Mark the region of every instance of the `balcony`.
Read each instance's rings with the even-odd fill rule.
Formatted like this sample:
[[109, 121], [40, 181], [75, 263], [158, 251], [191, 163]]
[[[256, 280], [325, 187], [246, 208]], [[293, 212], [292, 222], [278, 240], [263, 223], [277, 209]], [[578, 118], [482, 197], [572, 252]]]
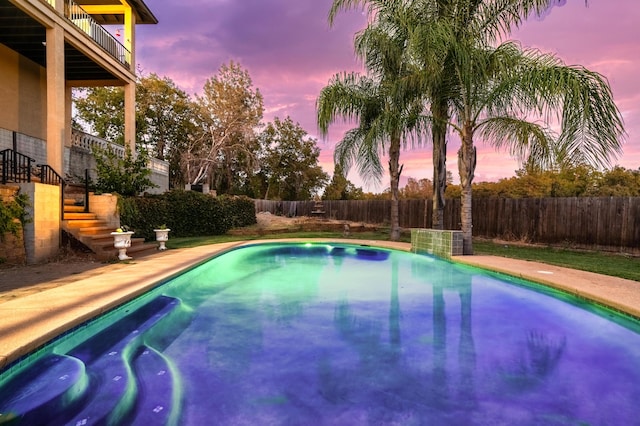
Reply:
[[[109, 0], [29, 0], [13, 2], [13, 0], [0, 0], [0, 43], [46, 69], [46, 29], [41, 18], [43, 13], [50, 15], [58, 15], [60, 19], [65, 19], [83, 31], [94, 42], [86, 42], [95, 46], [99, 46], [104, 58], [113, 58], [119, 64], [131, 70], [133, 64], [133, 56], [131, 51], [105, 30], [106, 26], [113, 25], [121, 27], [125, 25], [123, 13], [94, 13], [90, 8]], [[121, 80], [112, 71], [101, 65], [72, 43], [65, 41], [65, 78], [68, 82], [97, 80], [118, 85]], [[142, 0], [127, 0], [132, 8], [132, 13], [136, 16], [135, 25], [156, 24], [158, 21]], [[57, 1], [63, 4], [62, 15], [58, 14], [51, 5]], [[37, 3], [41, 7], [35, 7]]]
[[[131, 52], [127, 49], [119, 42], [107, 31], [78, 5], [72, 0], [65, 0], [65, 17], [75, 24], [79, 28], [88, 35], [109, 54], [125, 66], [130, 67], [131, 59]], [[48, 3], [52, 5], [54, 0], [47, 0]]]

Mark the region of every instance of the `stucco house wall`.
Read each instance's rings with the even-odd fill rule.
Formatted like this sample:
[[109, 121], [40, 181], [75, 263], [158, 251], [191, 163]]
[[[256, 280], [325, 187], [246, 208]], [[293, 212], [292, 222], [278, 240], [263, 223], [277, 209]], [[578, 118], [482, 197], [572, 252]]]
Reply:
[[46, 140], [46, 70], [23, 56], [1, 44], [0, 45], [0, 97], [2, 104], [0, 111], [0, 128], [15, 130], [19, 133], [43, 140]]

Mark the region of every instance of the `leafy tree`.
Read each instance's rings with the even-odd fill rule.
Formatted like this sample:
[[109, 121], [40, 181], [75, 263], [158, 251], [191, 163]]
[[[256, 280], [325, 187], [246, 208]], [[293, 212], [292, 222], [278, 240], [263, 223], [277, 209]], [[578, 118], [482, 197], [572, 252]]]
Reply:
[[597, 189], [596, 195], [601, 196], [615, 196], [636, 197], [640, 196], [640, 169], [636, 170], [628, 170], [619, 166], [617, 166], [603, 173]]
[[180, 166], [181, 154], [188, 138], [196, 133], [198, 123], [197, 107], [186, 92], [178, 88], [172, 80], [166, 77], [162, 78], [153, 73], [139, 79], [136, 90], [136, 122], [137, 146], [146, 148], [152, 157], [168, 161], [170, 166], [170, 182], [172, 187], [182, 187], [185, 183]]
[[431, 180], [425, 178], [418, 180], [412, 178], [408, 178], [407, 184], [400, 190], [400, 197], [406, 199], [426, 199], [431, 197], [433, 193], [433, 186]]
[[[170, 78], [161, 78], [155, 74], [139, 77], [136, 86], [136, 146], [147, 150], [150, 156], [170, 162], [170, 185], [182, 187], [184, 180], [180, 169], [181, 152], [188, 138], [193, 136], [197, 128], [198, 118], [195, 105], [186, 93], [177, 87]], [[121, 87], [97, 87], [76, 91], [74, 97], [77, 115], [74, 119], [76, 125], [83, 123], [86, 131], [116, 144], [123, 145], [124, 137], [124, 94]]]
[[265, 199], [296, 200], [308, 200], [327, 184], [328, 176], [318, 164], [320, 150], [315, 139], [308, 137], [306, 131], [288, 117], [283, 121], [276, 117], [273, 122], [268, 124], [259, 137], [260, 148], [258, 152], [258, 159], [259, 169], [257, 173], [261, 193]]
[[576, 197], [587, 196], [594, 193], [598, 185], [601, 173], [597, 171], [595, 167], [585, 164], [580, 165], [566, 165], [557, 171], [549, 171], [544, 174], [552, 181], [551, 186], [551, 190], [548, 196], [555, 197]]
[[331, 181], [324, 190], [323, 199], [328, 200], [347, 200], [360, 199], [363, 197], [363, 193], [362, 189], [357, 187], [345, 177], [342, 168], [339, 164], [335, 164], [334, 171]]
[[256, 130], [262, 118], [263, 110], [263, 98], [259, 91], [253, 88], [249, 73], [233, 61], [226, 65], [222, 65], [217, 75], [206, 81], [202, 96], [197, 97], [202, 123], [201, 132], [187, 142], [182, 159], [182, 168], [189, 183], [195, 184], [208, 181], [220, 193], [228, 193], [233, 191], [234, 177], [248, 176], [253, 167]]
[[92, 88], [79, 89], [74, 92], [74, 103], [77, 117], [73, 121], [78, 124], [83, 123], [83, 130], [116, 144], [120, 145], [124, 145], [124, 93], [122, 87], [90, 87]]
[[405, 54], [408, 27], [396, 25], [403, 2], [334, 0], [329, 19], [331, 23], [338, 11], [361, 4], [368, 4], [369, 25], [357, 35], [355, 41], [356, 54], [364, 60], [368, 75], [364, 76], [356, 73], [344, 73], [335, 75], [321, 92], [317, 101], [319, 127], [323, 135], [327, 134], [329, 125], [339, 118], [358, 121], [358, 126], [348, 131], [336, 148], [334, 160], [347, 171], [353, 163], [357, 164], [359, 173], [365, 180], [380, 180], [383, 170], [379, 157], [386, 151], [389, 161], [388, 171], [390, 176], [391, 208], [391, 240], [396, 241], [400, 236], [398, 203], [399, 193], [399, 183], [402, 167], [399, 162], [401, 147], [409, 141], [417, 140], [425, 125], [421, 112], [422, 108], [421, 97], [404, 83], [411, 65]]
[[137, 140], [138, 144], [144, 146], [151, 156], [163, 160], [167, 159], [170, 155], [172, 148], [179, 146], [187, 136], [195, 131], [195, 106], [186, 92], [178, 88], [172, 80], [166, 77], [162, 78], [153, 73], [148, 76], [140, 78], [136, 87], [136, 119]]
[[95, 157], [98, 178], [95, 187], [96, 191], [108, 193], [117, 193], [124, 196], [133, 196], [138, 195], [147, 189], [157, 187], [149, 178], [151, 170], [147, 168], [149, 157], [145, 149], [141, 149], [135, 157], [128, 146], [125, 149], [125, 155], [122, 159], [110, 148], [105, 149], [95, 148], [93, 153]]

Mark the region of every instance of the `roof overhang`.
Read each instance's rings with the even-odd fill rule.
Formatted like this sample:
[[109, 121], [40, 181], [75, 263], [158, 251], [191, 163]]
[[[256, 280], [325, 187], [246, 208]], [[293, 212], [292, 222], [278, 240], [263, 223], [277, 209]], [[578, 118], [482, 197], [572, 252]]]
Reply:
[[136, 24], [158, 24], [158, 21], [146, 4], [141, 0], [75, 0], [75, 2], [91, 15], [100, 25], [124, 25], [123, 2], [129, 3], [136, 17]]

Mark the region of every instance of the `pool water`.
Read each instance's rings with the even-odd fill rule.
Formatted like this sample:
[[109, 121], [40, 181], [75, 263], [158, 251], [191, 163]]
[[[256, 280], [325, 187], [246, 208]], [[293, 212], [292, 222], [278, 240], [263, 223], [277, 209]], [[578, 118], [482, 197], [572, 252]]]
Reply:
[[543, 287], [426, 256], [356, 245], [298, 244], [262, 244], [233, 250], [181, 275], [139, 299], [63, 337], [0, 376], [0, 420], [25, 424], [96, 424], [273, 425], [288, 424], [341, 425], [373, 424], [392, 425], [640, 425], [640, 325], [632, 320]]

